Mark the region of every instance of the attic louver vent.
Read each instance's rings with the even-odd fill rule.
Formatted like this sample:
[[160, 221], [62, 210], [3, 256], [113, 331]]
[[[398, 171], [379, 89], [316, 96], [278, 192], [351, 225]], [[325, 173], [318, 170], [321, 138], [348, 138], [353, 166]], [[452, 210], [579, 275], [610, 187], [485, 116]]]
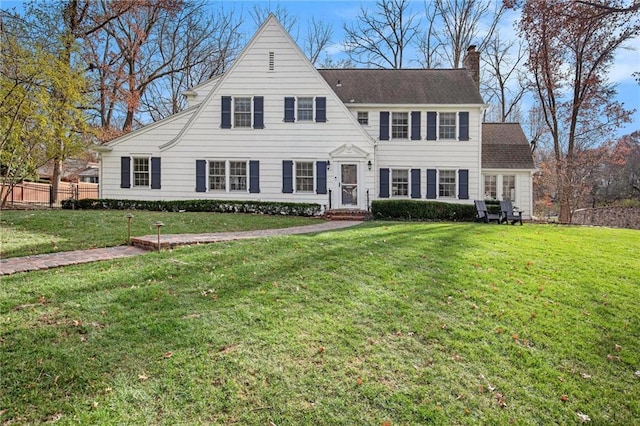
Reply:
[[275, 65], [275, 56], [274, 52], [269, 52], [269, 71], [274, 71]]

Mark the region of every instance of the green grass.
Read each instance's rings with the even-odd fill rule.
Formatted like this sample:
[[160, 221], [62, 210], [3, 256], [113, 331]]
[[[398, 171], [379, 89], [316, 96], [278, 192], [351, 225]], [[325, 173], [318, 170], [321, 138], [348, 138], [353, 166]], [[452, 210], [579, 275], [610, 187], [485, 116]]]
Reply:
[[[127, 243], [127, 220], [124, 216], [126, 212], [113, 210], [97, 211], [42, 210], [30, 211], [4, 210], [0, 213], [0, 257], [3, 258], [100, 247], [114, 246]], [[153, 224], [157, 221], [162, 221], [165, 225], [161, 232], [170, 234], [224, 232], [278, 228], [317, 223], [316, 219], [293, 217], [285, 217], [258, 215], [242, 215], [210, 213], [171, 213], [140, 211], [132, 211], [133, 217], [131, 224], [131, 236], [154, 235], [157, 231]]]
[[393, 424], [580, 424], [579, 413], [589, 416], [592, 424], [638, 424], [640, 414], [640, 312], [640, 233], [631, 230], [526, 225], [436, 224], [371, 223], [344, 231], [187, 247], [133, 258], [4, 277], [0, 286], [0, 422], [34, 423], [57, 420], [59, 424], [274, 424], [278, 425]]

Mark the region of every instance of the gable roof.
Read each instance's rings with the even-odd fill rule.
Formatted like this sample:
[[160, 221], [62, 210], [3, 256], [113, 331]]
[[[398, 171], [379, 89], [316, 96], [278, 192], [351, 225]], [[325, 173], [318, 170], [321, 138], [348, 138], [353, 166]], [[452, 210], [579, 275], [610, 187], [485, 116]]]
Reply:
[[466, 69], [320, 69], [319, 72], [329, 85], [345, 104], [353, 103], [366, 104], [483, 104], [478, 88]]
[[519, 123], [482, 123], [482, 168], [493, 169], [535, 169], [532, 155], [530, 145]]

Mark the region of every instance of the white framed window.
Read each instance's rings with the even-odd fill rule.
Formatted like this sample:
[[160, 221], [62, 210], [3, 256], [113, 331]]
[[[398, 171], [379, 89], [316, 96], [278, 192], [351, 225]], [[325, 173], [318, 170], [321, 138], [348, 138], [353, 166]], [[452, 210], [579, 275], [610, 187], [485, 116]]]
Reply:
[[208, 188], [210, 191], [225, 192], [245, 192], [249, 189], [247, 185], [248, 179], [248, 162], [243, 160], [208, 160]]
[[239, 128], [251, 128], [251, 97], [242, 97], [240, 98], [234, 98], [234, 127]]
[[133, 157], [133, 187], [150, 187], [150, 157]]
[[516, 196], [515, 192], [516, 190], [515, 179], [515, 175], [502, 175], [502, 200], [507, 201], [514, 201]]
[[302, 97], [297, 99], [297, 121], [313, 121], [313, 103], [314, 97]]
[[490, 199], [497, 200], [497, 175], [484, 175], [484, 199]]
[[391, 169], [391, 195], [400, 197], [409, 196], [409, 170], [405, 169]]
[[446, 198], [456, 198], [456, 170], [438, 170], [438, 196]]
[[226, 191], [226, 161], [209, 161], [209, 190], [216, 191]]
[[247, 191], [247, 161], [229, 161], [229, 191]]
[[295, 163], [295, 192], [314, 192], [314, 162], [305, 162], [301, 161]]
[[454, 112], [445, 112], [447, 113], [439, 112], [439, 139], [456, 139], [456, 127], [457, 129], [456, 116], [457, 114]]
[[367, 111], [358, 111], [357, 114], [357, 119], [359, 124], [364, 125], [368, 125], [369, 123], [369, 115]]
[[391, 117], [391, 137], [394, 139], [408, 139], [409, 133], [409, 114], [406, 112], [392, 112]]

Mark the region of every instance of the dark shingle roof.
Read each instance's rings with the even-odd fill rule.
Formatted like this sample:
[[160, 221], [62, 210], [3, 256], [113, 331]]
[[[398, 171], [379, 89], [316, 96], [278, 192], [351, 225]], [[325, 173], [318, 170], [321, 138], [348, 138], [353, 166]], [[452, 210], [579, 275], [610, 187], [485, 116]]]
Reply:
[[468, 73], [465, 69], [401, 69], [397, 70], [381, 69], [320, 69], [318, 71], [344, 103], [385, 104], [483, 104], [478, 88]]
[[482, 168], [497, 169], [534, 169], [533, 157], [531, 152], [530, 145], [519, 123], [483, 123], [482, 128]]

